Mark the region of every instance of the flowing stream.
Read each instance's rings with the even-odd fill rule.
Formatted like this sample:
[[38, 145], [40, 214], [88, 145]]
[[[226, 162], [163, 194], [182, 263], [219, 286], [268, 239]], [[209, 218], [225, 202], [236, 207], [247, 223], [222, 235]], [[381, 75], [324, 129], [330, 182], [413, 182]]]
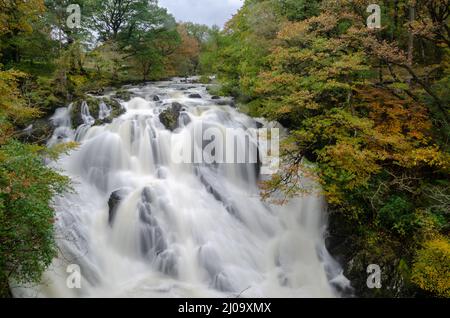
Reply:
[[[184, 83], [179, 79], [126, 88], [136, 97], [121, 104], [127, 111], [109, 124], [94, 127], [95, 117], [106, 118], [112, 110], [102, 103], [98, 114], [89, 111], [89, 105], [84, 103], [81, 110], [84, 123], [74, 131], [71, 127], [70, 107], [57, 110], [53, 118], [56, 130], [49, 144], [74, 140], [81, 144], [78, 148], [51, 165], [72, 178], [74, 191], [55, 199], [57, 237], [59, 256], [45, 274], [39, 286], [14, 289], [14, 295], [20, 297], [334, 297], [339, 296], [337, 290], [348, 285], [340, 267], [329, 255], [325, 248], [326, 218], [323, 199], [316, 195], [295, 199], [283, 206], [273, 206], [260, 200], [257, 183], [260, 178], [258, 164], [209, 164], [203, 163], [181, 164], [171, 161], [171, 144], [186, 142], [187, 138], [199, 124], [220, 128], [242, 128], [240, 138], [245, 138], [245, 129], [261, 127], [260, 123], [224, 103], [220, 106], [207, 92], [205, 85]], [[161, 123], [159, 114], [175, 102], [181, 104], [177, 130], [171, 132]], [[81, 268], [81, 288], [69, 288], [67, 282], [71, 272], [66, 270], [71, 263]], [[198, 94], [203, 98], [189, 98], [190, 94]]]

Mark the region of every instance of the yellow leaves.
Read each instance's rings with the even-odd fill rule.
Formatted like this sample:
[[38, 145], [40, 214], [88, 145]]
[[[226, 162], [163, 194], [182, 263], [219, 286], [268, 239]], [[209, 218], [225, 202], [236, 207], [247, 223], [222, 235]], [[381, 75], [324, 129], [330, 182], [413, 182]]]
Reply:
[[22, 0], [12, 1], [8, 0], [6, 1], [0, 1], [0, 35], [10, 33], [24, 32], [28, 33], [32, 31], [31, 22], [38, 19], [40, 14], [45, 10], [44, 0]]
[[[338, 180], [343, 177], [345, 178], [341, 180], [345, 182], [344, 189], [353, 189], [361, 186], [365, 186], [373, 174], [380, 172], [381, 168], [377, 163], [378, 158], [377, 154], [368, 149], [361, 149], [359, 145], [349, 142], [344, 141], [338, 142], [334, 145], [326, 147], [320, 156], [320, 160], [333, 168], [334, 171], [344, 171], [339, 175], [332, 176]], [[325, 174], [329, 173], [325, 169]]]
[[281, 29], [278, 34], [278, 39], [291, 43], [291, 42], [295, 42], [304, 41], [308, 39], [312, 39], [312, 37], [308, 35], [309, 27], [308, 23], [305, 21], [301, 21], [303, 22], [289, 22], [285, 23]]
[[425, 290], [436, 294], [441, 297], [450, 297], [450, 244], [447, 238], [441, 237], [425, 242], [423, 249], [418, 252], [414, 262], [411, 279], [416, 285]]
[[306, 90], [298, 90], [282, 99], [286, 109], [286, 105], [290, 105], [289, 108], [291, 110], [295, 108], [303, 109], [316, 110], [320, 108], [320, 105], [316, 102], [314, 100], [314, 94]]
[[10, 120], [17, 123], [22, 123], [27, 120], [36, 117], [40, 115], [40, 111], [38, 109], [27, 106], [22, 98], [21, 93], [18, 87], [18, 81], [26, 76], [24, 73], [13, 70], [6, 71], [0, 71], [0, 116], [4, 116]]
[[397, 156], [398, 163], [403, 166], [407, 168], [415, 168], [423, 166], [433, 167], [438, 168], [444, 170], [448, 170], [450, 167], [450, 160], [449, 155], [444, 153], [436, 146], [429, 146], [431, 147], [413, 149], [409, 152], [402, 154], [402, 156]]

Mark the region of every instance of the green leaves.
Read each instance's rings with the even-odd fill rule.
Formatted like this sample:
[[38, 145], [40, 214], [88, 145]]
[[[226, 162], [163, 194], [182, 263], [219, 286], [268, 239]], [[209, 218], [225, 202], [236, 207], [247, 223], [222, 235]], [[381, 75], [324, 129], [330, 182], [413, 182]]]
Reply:
[[54, 212], [51, 206], [52, 198], [68, 189], [69, 182], [67, 178], [60, 175], [48, 167], [44, 166], [42, 158], [37, 154], [38, 148], [21, 144], [15, 141], [11, 141], [6, 144], [0, 146], [0, 203], [0, 294], [4, 294], [7, 287], [2, 284], [9, 279], [19, 284], [23, 283], [38, 282], [41, 275], [56, 255], [56, 248], [53, 236]]

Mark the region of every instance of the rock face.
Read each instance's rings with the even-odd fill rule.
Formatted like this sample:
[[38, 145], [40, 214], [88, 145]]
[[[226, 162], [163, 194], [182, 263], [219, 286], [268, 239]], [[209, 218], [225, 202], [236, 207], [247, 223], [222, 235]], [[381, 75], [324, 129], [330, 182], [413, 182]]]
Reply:
[[[355, 227], [342, 217], [341, 213], [334, 211], [329, 211], [329, 223], [328, 236], [326, 239], [326, 246], [331, 255], [340, 263], [344, 271], [344, 276], [350, 280], [353, 290], [341, 291], [343, 296], [351, 297], [353, 296], [365, 298], [381, 297], [386, 298], [394, 298], [413, 297], [417, 296], [418, 291], [404, 280], [402, 273], [404, 269], [403, 261], [395, 255], [400, 255], [400, 251], [403, 247], [399, 245], [394, 245], [389, 242], [385, 242], [381, 241], [374, 246], [371, 246], [364, 240], [355, 235]], [[370, 264], [379, 265], [381, 270], [381, 280], [382, 288], [368, 288], [367, 283], [368, 276], [367, 269]]]
[[179, 103], [175, 102], [170, 107], [162, 112], [159, 116], [159, 118], [161, 122], [168, 130], [173, 131], [178, 128], [178, 120], [180, 116], [181, 111], [183, 107], [184, 106]]

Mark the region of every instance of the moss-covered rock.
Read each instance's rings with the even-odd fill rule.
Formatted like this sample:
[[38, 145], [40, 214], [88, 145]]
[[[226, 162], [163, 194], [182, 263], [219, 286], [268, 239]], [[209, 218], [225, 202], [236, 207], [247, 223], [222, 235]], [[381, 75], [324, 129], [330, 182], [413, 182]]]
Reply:
[[159, 118], [161, 122], [168, 130], [173, 131], [178, 128], [178, 121], [180, 114], [181, 111], [183, 107], [181, 104], [174, 102], [171, 107], [168, 108], [162, 112], [159, 116]]
[[126, 102], [128, 102], [132, 97], [132, 93], [127, 90], [123, 89], [119, 89], [115, 94], [115, 98], [117, 98]]
[[72, 127], [76, 128], [84, 123], [83, 121], [82, 114], [82, 108], [83, 102], [86, 102], [89, 108], [89, 112], [90, 114], [93, 118], [97, 118], [98, 116], [99, 111], [100, 99], [90, 96], [86, 95], [81, 98], [76, 99], [72, 104], [71, 112], [70, 112]]
[[[71, 117], [72, 127], [76, 128], [84, 123], [82, 116], [82, 106], [83, 102], [86, 102], [89, 108], [89, 112], [91, 116], [95, 119], [94, 125], [100, 125], [112, 122], [113, 119], [118, 117], [126, 111], [122, 106], [116, 99], [112, 98], [98, 98], [86, 95], [82, 98], [80, 98], [73, 102], [70, 115]], [[107, 118], [101, 119], [99, 117], [100, 107], [101, 101], [111, 108], [111, 114]]]
[[111, 115], [110, 117], [111, 119], [116, 118], [120, 116], [126, 112], [125, 108], [123, 108], [121, 104], [115, 99], [108, 98], [104, 98], [103, 100], [105, 103], [106, 104], [111, 107], [112, 111], [111, 110]]

